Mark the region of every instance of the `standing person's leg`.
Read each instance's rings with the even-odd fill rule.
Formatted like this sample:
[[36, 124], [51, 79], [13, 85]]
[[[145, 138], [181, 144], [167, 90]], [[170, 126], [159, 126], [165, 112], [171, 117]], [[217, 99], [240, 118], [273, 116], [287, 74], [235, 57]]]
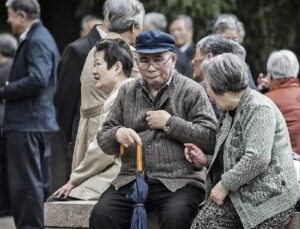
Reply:
[[18, 229], [24, 229], [43, 228], [43, 212], [44, 190], [44, 184], [42, 168], [42, 163], [43, 159], [41, 155], [44, 145], [42, 134], [39, 132], [7, 132], [7, 154], [8, 166], [9, 186], [12, 209], [13, 216]]
[[50, 196], [50, 192], [51, 182], [52, 181], [51, 177], [51, 146], [52, 134], [46, 132], [42, 132], [44, 133], [41, 133], [41, 141], [42, 139], [41, 145], [41, 149], [40, 153], [41, 159], [41, 166], [43, 177], [43, 181], [44, 193], [43, 191], [44, 197], [44, 202]]
[[133, 211], [133, 207], [134, 203], [126, 197], [132, 184], [132, 183], [117, 190], [112, 186], [105, 192], [102, 195], [97, 203], [92, 210], [89, 222], [89, 229], [121, 229], [130, 228], [130, 224]]
[[6, 146], [6, 139], [4, 133], [0, 133], [0, 216], [2, 216], [7, 215], [11, 213], [10, 201], [9, 200], [8, 181], [7, 166]]
[[198, 205], [202, 202], [205, 196], [204, 190], [188, 185], [180, 189], [173, 193], [166, 188], [160, 181], [151, 179], [149, 181], [149, 193], [147, 201], [147, 206], [156, 210], [159, 214], [159, 219], [160, 229], [189, 229], [191, 225], [193, 220], [197, 213], [197, 209]]

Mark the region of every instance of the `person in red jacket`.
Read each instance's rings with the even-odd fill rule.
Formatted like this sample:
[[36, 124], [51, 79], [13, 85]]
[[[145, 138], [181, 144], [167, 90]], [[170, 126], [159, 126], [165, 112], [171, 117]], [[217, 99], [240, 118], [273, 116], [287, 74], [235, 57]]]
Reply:
[[300, 93], [299, 80], [297, 76], [299, 72], [299, 64], [298, 60], [296, 56], [292, 51], [288, 50], [280, 50], [272, 53], [268, 59], [267, 64], [267, 76], [270, 80], [271, 91], [265, 94], [267, 96], [276, 104], [282, 113], [286, 121], [288, 128], [292, 147], [294, 152], [300, 155]]

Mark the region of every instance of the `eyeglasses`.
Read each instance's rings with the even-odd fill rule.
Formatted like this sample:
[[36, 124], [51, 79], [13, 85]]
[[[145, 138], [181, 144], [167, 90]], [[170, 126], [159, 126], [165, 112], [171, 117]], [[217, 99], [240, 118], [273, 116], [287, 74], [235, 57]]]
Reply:
[[168, 61], [174, 56], [172, 55], [170, 55], [166, 60], [165, 58], [159, 59], [155, 59], [148, 61], [150, 60], [137, 60], [137, 64], [140, 69], [145, 70], [149, 68], [150, 64], [154, 67], [154, 68], [159, 69], [163, 68]]

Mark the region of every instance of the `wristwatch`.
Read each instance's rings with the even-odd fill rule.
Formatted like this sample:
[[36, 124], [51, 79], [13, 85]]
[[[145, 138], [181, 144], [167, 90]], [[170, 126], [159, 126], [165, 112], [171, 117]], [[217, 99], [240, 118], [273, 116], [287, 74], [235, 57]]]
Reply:
[[163, 129], [165, 132], [168, 132], [170, 127], [169, 124], [170, 124], [171, 116], [167, 121]]

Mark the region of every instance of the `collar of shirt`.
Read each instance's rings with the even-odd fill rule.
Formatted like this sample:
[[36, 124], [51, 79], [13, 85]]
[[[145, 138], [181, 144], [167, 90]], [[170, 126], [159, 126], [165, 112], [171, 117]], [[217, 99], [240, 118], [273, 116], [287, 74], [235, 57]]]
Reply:
[[191, 43], [187, 43], [179, 48], [180, 52], [185, 53], [183, 52], [187, 52], [186, 51], [191, 45]]
[[166, 83], [162, 86], [158, 93], [156, 97], [154, 99], [153, 97], [149, 91], [147, 85], [146, 81], [142, 78], [141, 77], [140, 84], [140, 85], [142, 89], [146, 94], [148, 98], [153, 103], [155, 103], [167, 89], [169, 86], [173, 78], [174, 70], [175, 69], [173, 69], [170, 77]]
[[107, 35], [107, 33], [106, 33], [102, 30], [98, 27], [100, 26], [96, 26], [97, 31], [98, 31], [101, 38], [105, 38]]
[[28, 33], [34, 24], [38, 22], [40, 20], [36, 19], [38, 20], [34, 20], [32, 24], [30, 24], [32, 25], [28, 27], [19, 37], [19, 41], [21, 42], [25, 40], [27, 36]]

